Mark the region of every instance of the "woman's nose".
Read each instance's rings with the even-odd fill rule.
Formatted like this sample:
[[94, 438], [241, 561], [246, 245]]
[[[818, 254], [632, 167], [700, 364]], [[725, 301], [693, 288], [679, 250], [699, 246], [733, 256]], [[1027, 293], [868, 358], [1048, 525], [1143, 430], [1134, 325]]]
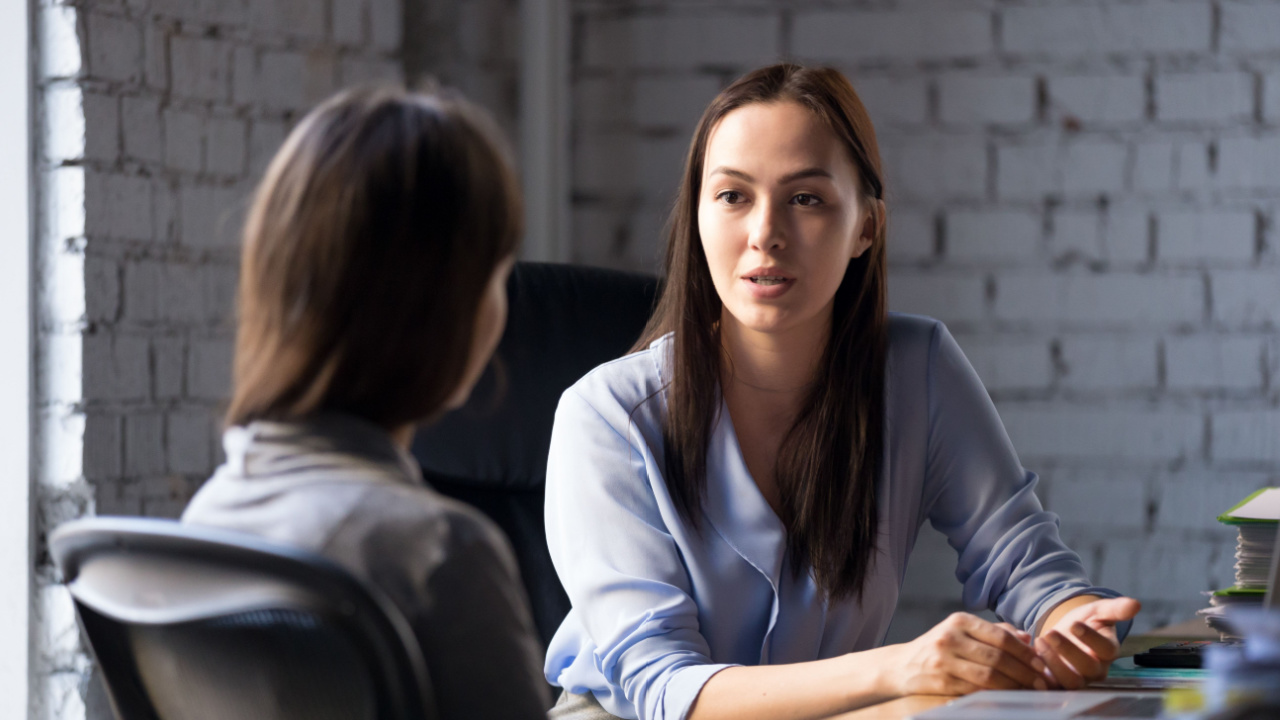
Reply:
[[785, 247], [786, 241], [786, 234], [783, 220], [785, 215], [772, 203], [759, 203], [752, 217], [749, 238], [750, 247], [755, 250], [764, 251], [776, 250]]

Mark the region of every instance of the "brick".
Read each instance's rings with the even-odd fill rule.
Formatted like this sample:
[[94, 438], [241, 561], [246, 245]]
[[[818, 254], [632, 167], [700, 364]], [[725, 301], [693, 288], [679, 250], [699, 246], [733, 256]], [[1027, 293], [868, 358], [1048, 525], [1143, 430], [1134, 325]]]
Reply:
[[159, 275], [159, 285], [155, 289], [159, 313], [163, 319], [184, 324], [198, 323], [204, 321], [207, 316], [204, 294], [201, 290], [205, 268], [186, 264], [167, 263], [161, 267]]
[[1122, 144], [1106, 142], [1080, 142], [1067, 145], [1061, 158], [1062, 178], [1062, 191], [1069, 196], [1090, 196], [1123, 191], [1125, 184], [1126, 147]]
[[1104, 233], [1108, 259], [1122, 263], [1146, 263], [1152, 260], [1151, 252], [1149, 215], [1144, 209], [1131, 208], [1111, 208], [1105, 216]]
[[1037, 144], [1001, 146], [997, 148], [995, 169], [997, 196], [1002, 199], [1038, 199], [1057, 192], [1060, 182], [1056, 148]]
[[199, 248], [232, 247], [236, 245], [238, 228], [234, 226], [234, 218], [239, 200], [238, 194], [232, 189], [206, 185], [188, 185], [180, 188], [179, 197], [181, 220], [181, 244]]
[[1106, 550], [1103, 573], [1095, 580], [1104, 586], [1117, 588], [1129, 595], [1143, 598], [1144, 604], [1159, 600], [1178, 601], [1203, 606], [1206, 601], [1198, 593], [1214, 589], [1211, 568], [1215, 547], [1210, 542], [1178, 539], [1148, 538], [1148, 539], [1110, 543]]
[[1280, 122], [1280, 72], [1268, 74], [1264, 77], [1263, 86], [1262, 111], [1264, 119], [1269, 123], [1275, 124]]
[[1225, 270], [1212, 273], [1211, 282], [1214, 320], [1232, 327], [1273, 327], [1280, 323], [1280, 284], [1273, 269], [1264, 271], [1244, 270]]
[[252, 122], [249, 132], [249, 174], [256, 177], [263, 171], [283, 142], [286, 134], [284, 122], [267, 119], [259, 119]]
[[1212, 448], [1211, 455], [1215, 461], [1226, 462], [1280, 463], [1280, 444], [1275, 440], [1280, 432], [1280, 411], [1270, 410], [1236, 410], [1213, 413], [1211, 417]]
[[337, 73], [337, 58], [333, 51], [328, 49], [309, 51], [305, 57], [304, 99], [303, 106], [309, 108], [320, 103], [331, 95], [338, 87], [336, 83]]
[[170, 40], [169, 56], [174, 95], [214, 101], [224, 100], [229, 97], [232, 47], [229, 43], [219, 40], [172, 36]]
[[922, 527], [911, 554], [902, 590], [903, 597], [919, 602], [923, 600], [948, 600], [954, 602], [959, 600], [961, 588], [955, 579], [956, 553], [950, 548], [944, 535], [928, 526]]
[[1047, 509], [1059, 515], [1063, 526], [1074, 529], [1095, 528], [1113, 536], [1118, 531], [1141, 531], [1145, 526], [1147, 503], [1146, 484], [1129, 473], [1109, 473], [1105, 471], [1057, 474], [1053, 480], [1052, 502], [1047, 504]]
[[381, 82], [403, 82], [403, 66], [398, 62], [391, 60], [373, 59], [354, 56], [344, 56], [340, 61], [338, 70], [339, 84], [345, 87], [364, 83]]
[[193, 339], [189, 345], [187, 391], [188, 395], [193, 398], [219, 401], [224, 400], [230, 395], [232, 354], [233, 346], [229, 339]]
[[638, 188], [646, 198], [668, 205], [674, 201], [677, 187], [681, 178], [689, 141], [682, 136], [659, 139], [640, 138], [636, 144], [636, 181]]
[[[614, 77], [607, 78], [582, 78], [573, 83], [571, 89], [573, 121], [577, 127], [587, 129], [615, 130], [619, 126], [627, 124], [639, 109], [634, 107], [625, 83]], [[657, 109], [658, 114], [668, 112], [665, 108]]]
[[1156, 118], [1163, 122], [1173, 122], [1220, 123], [1246, 121], [1252, 120], [1254, 95], [1253, 78], [1250, 74], [1239, 72], [1218, 72], [1213, 73], [1179, 74], [1161, 75], [1156, 78], [1155, 91]]
[[252, 0], [249, 5], [249, 21], [253, 27], [275, 31], [290, 35], [312, 39], [321, 39], [325, 38], [326, 10], [327, 3], [317, 2], [313, 0]]
[[1003, 124], [1022, 124], [1034, 121], [1036, 112], [1036, 92], [1034, 79], [1026, 76], [985, 76], [964, 74], [966, 75], [945, 75], [939, 80], [940, 116], [943, 123], [964, 124], [986, 123]]
[[280, 110], [302, 109], [306, 102], [306, 57], [300, 53], [287, 51], [266, 51], [261, 54], [258, 74], [256, 82], [256, 101], [269, 108]]
[[94, 79], [132, 83], [142, 79], [142, 34], [139, 25], [134, 21], [114, 16], [90, 12], [87, 16], [87, 50], [89, 73]]
[[164, 92], [168, 90], [170, 83], [168, 48], [168, 34], [165, 28], [153, 22], [145, 24], [143, 30], [144, 53], [143, 64], [144, 83], [148, 88]]
[[152, 97], [124, 97], [121, 101], [123, 151], [126, 158], [142, 162], [163, 162], [165, 149], [161, 127], [161, 115], [159, 101]]
[[149, 239], [152, 234], [151, 220], [152, 206], [149, 178], [87, 171], [85, 175], [84, 211], [87, 225], [95, 235], [131, 239]]
[[362, 46], [365, 41], [365, 0], [332, 0], [331, 13], [333, 39], [338, 43], [350, 46]]
[[199, 475], [208, 475], [213, 468], [209, 426], [213, 419], [210, 413], [202, 411], [171, 412], [167, 416], [167, 464], [169, 472]]
[[232, 50], [231, 69], [231, 94], [232, 102], [237, 105], [249, 105], [257, 102], [258, 92], [258, 53], [255, 48], [247, 46], [237, 46]]
[[169, 243], [175, 240], [178, 234], [177, 219], [178, 204], [176, 187], [173, 181], [163, 178], [156, 178], [153, 184], [153, 239], [159, 243]]
[[1197, 323], [1204, 319], [1204, 284], [1198, 277], [1109, 274], [1105, 275], [1010, 275], [999, 277], [994, 312], [999, 319], [1045, 323], [1053, 322], [1101, 327], [1107, 326], [1127, 328], [1137, 325], [1145, 326]]
[[1050, 100], [1053, 110], [1086, 123], [1117, 123], [1142, 121], [1145, 113], [1145, 92], [1143, 78], [1135, 76], [1113, 76], [1084, 75], [1051, 78], [1048, 85]]
[[1097, 211], [1069, 211], [1057, 211], [1052, 218], [1052, 231], [1049, 242], [1049, 250], [1053, 259], [1058, 262], [1073, 260], [1093, 261], [1102, 259], [1104, 254], [1102, 230], [1103, 226], [1103, 217]]
[[401, 0], [369, 0], [370, 39], [374, 49], [389, 53], [400, 51], [403, 33], [402, 21], [403, 15]]
[[1134, 162], [1132, 180], [1132, 189], [1142, 192], [1154, 192], [1167, 191], [1174, 186], [1175, 174], [1174, 165], [1176, 146], [1173, 142], [1163, 141], [1139, 142], [1134, 147]]
[[83, 260], [83, 276], [85, 317], [92, 322], [113, 322], [120, 313], [121, 295], [121, 279], [119, 266], [111, 259], [95, 256], [86, 256]]
[[1236, 531], [1217, 522], [1215, 518], [1257, 489], [1268, 486], [1270, 476], [1264, 473], [1244, 472], [1227, 472], [1215, 470], [1211, 473], [1191, 473], [1165, 478], [1154, 486], [1156, 497], [1155, 529], [1160, 530], [1183, 531], [1188, 530], [1207, 531], [1220, 535], [1222, 541], [1234, 547]]
[[1171, 3], [1160, 0], [1148, 0], [1144, 2], [1095, 5], [1048, 5], [1006, 8], [1002, 14], [1002, 48], [1005, 52], [1024, 55], [1072, 58], [1090, 58], [1100, 54], [1203, 53], [1210, 51], [1212, 26], [1210, 6], [1200, 3]]
[[1255, 252], [1257, 221], [1255, 214], [1248, 211], [1176, 211], [1157, 215], [1157, 257], [1165, 262], [1210, 263], [1246, 263], [1253, 260]]
[[43, 134], [45, 139], [43, 146], [43, 154], [48, 161], [55, 164], [82, 159], [85, 155], [86, 137], [86, 128], [83, 92], [78, 86], [53, 86], [45, 91], [43, 98], [44, 122]]
[[119, 336], [95, 333], [83, 337], [83, 389], [84, 397], [100, 400], [140, 400], [146, 398], [149, 390], [149, 364], [146, 338], [121, 335]]
[[975, 200], [984, 198], [986, 193], [987, 159], [985, 145], [979, 140], [935, 137], [912, 138], [909, 142], [888, 144], [882, 147], [889, 191], [901, 199], [916, 199], [935, 202], [943, 200]]
[[[84, 235], [86, 222], [86, 170], [79, 166], [67, 166], [53, 169], [41, 173], [42, 186], [39, 194], [44, 232], [51, 242], [56, 243]], [[100, 196], [101, 192], [96, 186], [101, 182], [95, 177], [95, 194]]]
[[101, 412], [86, 413], [83, 439], [84, 467], [84, 477], [89, 480], [115, 478], [119, 477], [123, 472], [123, 421], [118, 415]]
[[1157, 346], [1153, 340], [1128, 338], [1118, 339], [1070, 336], [1062, 341], [1063, 386], [1074, 389], [1091, 390], [1142, 390], [1155, 388], [1158, 382], [1157, 369]]
[[38, 22], [38, 42], [34, 50], [39, 53], [39, 73], [45, 78], [68, 78], [78, 75], [82, 69], [82, 49], [77, 27], [78, 13], [76, 7], [61, 5], [45, 5], [39, 7]]
[[234, 319], [239, 276], [236, 266], [206, 265], [202, 267], [202, 289], [205, 306], [205, 316], [210, 322], [219, 323]]
[[1221, 21], [1220, 40], [1221, 50], [1228, 52], [1274, 52], [1276, 48], [1277, 28], [1280, 28], [1280, 7], [1270, 3], [1238, 2], [1224, 2], [1221, 8]]
[[247, 126], [245, 121], [235, 118], [209, 118], [207, 122], [206, 149], [206, 166], [209, 172], [230, 176], [239, 176], [245, 171], [247, 148]]
[[159, 413], [147, 412], [126, 416], [124, 421], [125, 437], [125, 474], [129, 476], [142, 476], [163, 473], [165, 468], [164, 416]]
[[1200, 336], [1174, 336], [1165, 340], [1166, 381], [1169, 388], [1180, 390], [1248, 390], [1261, 389], [1264, 381], [1263, 371], [1266, 346], [1262, 339], [1245, 337]]
[[83, 322], [87, 314], [84, 280], [85, 276], [85, 254], [63, 250], [45, 260], [40, 285], [38, 289], [43, 322], [56, 324], [77, 325]]
[[774, 61], [778, 55], [779, 19], [772, 15], [671, 14], [662, 16], [646, 16], [586, 21], [581, 60], [582, 67], [620, 68], [624, 67], [685, 69], [718, 68], [746, 69]]
[[902, 11], [844, 10], [795, 13], [790, 45], [807, 57], [831, 60], [868, 60], [893, 59], [908, 60], [965, 58], [986, 55], [993, 49], [992, 21], [989, 13], [976, 10], [935, 9], [928, 11]]
[[1048, 345], [1043, 340], [1019, 338], [1012, 339], [980, 335], [968, 336], [961, 335], [957, 338], [966, 356], [989, 392], [1008, 390], [1025, 390], [1047, 388], [1052, 381], [1053, 371]]
[[609, 266], [612, 260], [611, 256], [625, 249], [625, 244], [629, 239], [624, 228], [624, 221], [617, 214], [601, 207], [574, 207], [571, 216], [572, 254], [571, 261], [575, 263], [602, 266]]
[[635, 122], [642, 126], [663, 126], [680, 128], [682, 141], [688, 135], [701, 116], [703, 111], [720, 90], [720, 80], [711, 76], [674, 77], [639, 77], [635, 83]]
[[1004, 261], [1013, 262], [1023, 261], [1034, 258], [1039, 254], [1042, 232], [1042, 223], [1038, 214], [1025, 211], [962, 211], [950, 212], [946, 217], [946, 255], [949, 260], [964, 262], [980, 261], [1000, 263]]
[[170, 169], [198, 174], [203, 168], [204, 151], [204, 130], [205, 118], [201, 114], [172, 110], [166, 110], [163, 114], [165, 129], [165, 163]]
[[636, 140], [633, 136], [615, 133], [593, 133], [580, 138], [572, 154], [573, 167], [571, 177], [574, 192], [593, 194], [624, 194], [633, 190], [635, 169], [637, 161]]
[[921, 274], [897, 272], [889, 288], [889, 306], [892, 311], [925, 315], [938, 318], [948, 323], [979, 322], [985, 316], [985, 283], [983, 278], [970, 273], [958, 275]]
[[1176, 186], [1180, 190], [1199, 190], [1209, 188], [1212, 181], [1212, 175], [1209, 165], [1209, 147], [1206, 143], [1194, 142], [1185, 142], [1179, 144], [1177, 151], [1177, 160], [1178, 166]]
[[147, 323], [160, 319], [162, 310], [159, 304], [159, 289], [164, 268], [159, 262], [149, 261], [139, 261], [126, 264], [124, 268], [124, 278], [123, 313], [124, 317], [134, 322]]
[[1005, 407], [1000, 412], [1017, 452], [1022, 458], [1102, 459], [1158, 461], [1164, 463], [1200, 456], [1204, 425], [1201, 415], [1185, 412], [1147, 412], [1127, 410], [1082, 410], [1058, 407], [1016, 408]]
[[930, 260], [936, 256], [935, 237], [935, 217], [930, 213], [902, 210], [896, 210], [889, 213], [887, 250], [891, 268], [898, 262], [906, 262]]
[[850, 77], [856, 91], [877, 128], [887, 125], [913, 125], [925, 123], [928, 119], [928, 83], [922, 77], [859, 77], [855, 74]]
[[88, 160], [106, 163], [114, 163], [119, 156], [121, 128], [120, 119], [120, 102], [118, 97], [93, 93], [85, 93], [83, 97], [83, 107], [85, 122], [85, 142], [84, 157]]
[[1259, 138], [1232, 138], [1221, 140], [1219, 144], [1219, 153], [1217, 183], [1222, 187], [1249, 189], [1280, 189], [1280, 137]]
[[179, 337], [157, 337], [152, 339], [151, 348], [151, 355], [153, 371], [153, 395], [158, 400], [167, 400], [183, 396], [186, 348], [185, 341]]

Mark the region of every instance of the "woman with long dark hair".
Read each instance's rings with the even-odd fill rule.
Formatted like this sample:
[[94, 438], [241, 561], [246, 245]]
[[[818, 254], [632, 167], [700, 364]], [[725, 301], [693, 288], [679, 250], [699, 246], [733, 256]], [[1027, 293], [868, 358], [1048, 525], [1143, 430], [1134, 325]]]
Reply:
[[[654, 317], [632, 354], [594, 370], [564, 394], [558, 410], [548, 468], [546, 511], [550, 552], [574, 607], [550, 645], [545, 668], [548, 680], [564, 689], [553, 718], [817, 718], [904, 694], [959, 694], [985, 688], [1077, 687], [1103, 674], [1118, 650], [1117, 627], [1137, 613], [1137, 602], [1088, 583], [1079, 558], [1060, 542], [1056, 517], [1044, 511], [975, 372], [941, 322], [887, 313], [885, 188], [872, 124], [852, 87], [838, 71], [779, 64], [741, 77], [713, 101], [697, 126], [669, 229], [666, 287]], [[1005, 622], [998, 624], [958, 613], [910, 644], [883, 646], [915, 535], [928, 519], [960, 554], [957, 570], [966, 606], [993, 609]]]
[[303, 118], [270, 164], [256, 192], [244, 231], [233, 389], [224, 441], [227, 460], [189, 503], [182, 521], [248, 532], [323, 554], [382, 591], [404, 614], [420, 643], [441, 718], [544, 718], [549, 699], [538, 669], [539, 646], [512, 552], [500, 530], [477, 511], [430, 491], [408, 449], [415, 427], [463, 404], [495, 349], [507, 318], [506, 284], [521, 233], [521, 203], [515, 175], [496, 129], [482, 111], [450, 92], [426, 95], [386, 88], [346, 91], [327, 101]]

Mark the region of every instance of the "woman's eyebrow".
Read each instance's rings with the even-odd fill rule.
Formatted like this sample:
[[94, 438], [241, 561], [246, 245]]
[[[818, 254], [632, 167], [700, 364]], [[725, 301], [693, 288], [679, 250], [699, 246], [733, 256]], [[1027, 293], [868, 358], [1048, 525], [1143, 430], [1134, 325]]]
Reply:
[[[832, 179], [832, 175], [828, 170], [818, 167], [810, 167], [784, 175], [779, 180], [779, 184], [787, 184], [802, 179], [817, 177]], [[754, 177], [742, 171], [725, 166], [718, 166], [709, 173], [709, 177], [718, 174], [722, 174], [748, 182], [754, 182]]]

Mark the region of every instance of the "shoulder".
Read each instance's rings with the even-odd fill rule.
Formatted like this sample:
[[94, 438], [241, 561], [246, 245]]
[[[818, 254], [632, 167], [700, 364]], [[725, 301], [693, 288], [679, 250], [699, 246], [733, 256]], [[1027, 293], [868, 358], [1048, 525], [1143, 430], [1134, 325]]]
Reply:
[[944, 323], [932, 317], [899, 313], [889, 313], [888, 322], [888, 366], [892, 369], [903, 369], [919, 366], [926, 371], [929, 359], [936, 350], [937, 342], [951, 337]]
[[657, 339], [647, 348], [603, 364], [595, 368], [567, 389], [562, 395], [558, 415], [569, 413], [586, 412], [598, 414], [612, 424], [631, 421], [638, 410], [655, 409], [662, 401], [660, 396], [665, 387], [670, 350], [670, 335]]

